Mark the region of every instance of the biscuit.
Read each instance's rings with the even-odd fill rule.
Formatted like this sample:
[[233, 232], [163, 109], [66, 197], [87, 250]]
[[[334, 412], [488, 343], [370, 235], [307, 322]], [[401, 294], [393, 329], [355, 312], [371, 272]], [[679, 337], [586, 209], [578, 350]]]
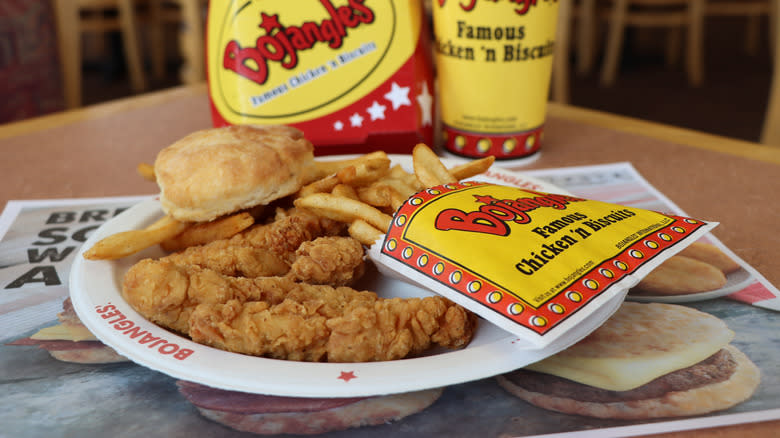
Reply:
[[724, 274], [721, 270], [710, 264], [685, 256], [675, 255], [663, 262], [640, 281], [630, 292], [636, 295], [662, 296], [683, 295], [698, 293], [719, 289], [725, 285], [727, 280]]
[[571, 357], [580, 360], [590, 358], [635, 359], [644, 356], [652, 357], [661, 354], [685, 354], [716, 339], [721, 344], [711, 351], [703, 353], [696, 361], [702, 360], [733, 339], [734, 334], [721, 319], [690, 307], [672, 304], [624, 302], [618, 311], [611, 316], [604, 324], [577, 343], [561, 352], [557, 356]]
[[733, 346], [729, 345], [724, 348], [737, 363], [736, 370], [727, 380], [684, 391], [671, 392], [659, 397], [645, 399], [606, 403], [575, 400], [571, 398], [551, 396], [543, 393], [528, 391], [503, 376], [496, 377], [499, 385], [510, 393], [534, 405], [546, 409], [571, 414], [608, 419], [639, 420], [658, 418], [700, 415], [729, 408], [744, 401], [752, 396], [760, 381], [760, 370], [743, 353]]
[[280, 125], [268, 126], [237, 125], [227, 127], [208, 129], [194, 132], [160, 151], [154, 165], [156, 179], [160, 189], [160, 200], [163, 211], [178, 221], [199, 222], [209, 221], [226, 214], [264, 204], [296, 192], [306, 181], [314, 168], [313, 145], [303, 137], [303, 133], [295, 128]]
[[555, 355], [527, 366], [529, 370], [547, 373], [611, 391], [625, 391], [646, 384], [659, 376], [702, 361], [713, 355], [732, 341], [734, 334], [723, 321], [716, 317], [689, 307], [670, 304], [624, 302], [619, 309], [602, 325], [579, 342]]
[[739, 264], [713, 244], [701, 242], [695, 242], [690, 245], [681, 251], [678, 255], [689, 257], [712, 265], [719, 269], [727, 275], [740, 269], [741, 268]]
[[730, 343], [734, 335], [725, 322], [710, 314], [685, 306], [670, 304], [624, 302], [620, 308], [601, 326], [582, 340], [567, 349], [524, 368], [497, 377], [498, 383], [511, 394], [542, 408], [577, 415], [613, 419], [645, 419], [699, 415], [729, 408], [751, 397], [760, 383], [760, 371], [750, 359]]

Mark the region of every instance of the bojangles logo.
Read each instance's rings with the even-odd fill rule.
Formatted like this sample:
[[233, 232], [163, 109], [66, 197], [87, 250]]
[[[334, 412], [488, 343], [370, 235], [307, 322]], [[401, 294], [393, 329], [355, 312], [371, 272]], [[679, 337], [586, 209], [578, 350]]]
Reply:
[[483, 204], [475, 211], [467, 212], [453, 208], [442, 210], [436, 217], [434, 226], [438, 230], [444, 231], [455, 230], [505, 236], [510, 234], [509, 223], [526, 224], [531, 222], [530, 212], [542, 207], [547, 207], [564, 211], [569, 203], [583, 201], [585, 199], [563, 195], [542, 193], [526, 190], [525, 191], [539, 196], [513, 199], [498, 200], [489, 195], [473, 195], [477, 202]]
[[[509, 2], [517, 4], [519, 6], [515, 10], [516, 13], [520, 15], [525, 15], [529, 10], [533, 6], [537, 6], [538, 0], [505, 0]], [[465, 11], [470, 11], [474, 9], [477, 3], [477, 0], [462, 0], [459, 4], [461, 8]], [[447, 0], [438, 0], [439, 7], [444, 6]], [[493, 2], [504, 1], [502, 0], [487, 0]], [[553, 2], [557, 2], [557, 0], [552, 0]], [[547, 2], [551, 0], [543, 0]]]
[[226, 44], [223, 54], [223, 67], [260, 85], [264, 84], [268, 79], [270, 62], [277, 62], [284, 68], [290, 70], [296, 67], [299, 61], [298, 52], [311, 49], [318, 43], [325, 43], [332, 49], [340, 49], [349, 30], [364, 24], [374, 23], [375, 13], [371, 8], [363, 4], [365, 0], [348, 0], [347, 5], [336, 7], [331, 0], [319, 0], [331, 17], [320, 22], [307, 21], [298, 26], [285, 26], [280, 23], [278, 14], [271, 15], [261, 12], [259, 28], [263, 29], [265, 33], [257, 38], [254, 46], [242, 47], [238, 41], [232, 40]]

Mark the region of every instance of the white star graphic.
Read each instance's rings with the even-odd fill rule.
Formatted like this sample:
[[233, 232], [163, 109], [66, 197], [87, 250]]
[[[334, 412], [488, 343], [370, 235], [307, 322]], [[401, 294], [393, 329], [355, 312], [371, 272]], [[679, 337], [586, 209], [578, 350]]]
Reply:
[[349, 119], [351, 127], [361, 127], [363, 122], [364, 118], [359, 115], [358, 113], [354, 113]]
[[343, 122], [339, 121], [336, 121], [333, 125], [334, 130], [336, 131], [340, 131], [342, 130], [344, 126]]
[[376, 101], [374, 101], [371, 106], [367, 108], [367, 112], [369, 113], [371, 121], [379, 119], [385, 119], [385, 114], [386, 106], [380, 104]]
[[401, 106], [406, 105], [411, 106], [411, 103], [409, 99], [409, 87], [401, 87], [393, 81], [391, 91], [385, 94], [384, 97], [392, 103], [393, 110], [397, 110]]
[[423, 81], [423, 87], [421, 92], [416, 98], [422, 112], [422, 126], [432, 125], [432, 115], [433, 99], [427, 87], [427, 83]]

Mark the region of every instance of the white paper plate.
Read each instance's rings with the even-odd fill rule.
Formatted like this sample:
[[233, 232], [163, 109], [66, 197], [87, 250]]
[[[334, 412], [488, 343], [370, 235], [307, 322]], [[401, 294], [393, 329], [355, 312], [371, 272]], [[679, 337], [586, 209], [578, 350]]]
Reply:
[[[404, 392], [445, 386], [492, 376], [513, 370], [543, 358], [537, 353], [520, 349], [512, 345], [516, 337], [482, 320], [473, 340], [466, 348], [455, 351], [433, 351], [427, 356], [402, 360], [370, 363], [310, 363], [269, 359], [227, 352], [198, 344], [150, 323], [130, 307], [121, 296], [122, 277], [128, 268], [142, 258], [162, 256], [160, 249], [151, 249], [118, 261], [87, 261], [79, 254], [74, 263], [70, 277], [70, 291], [75, 310], [87, 328], [106, 344], [133, 361], [171, 376], [214, 387], [245, 392], [298, 397], [338, 397], [365, 396]], [[100, 227], [84, 245], [82, 251], [101, 239], [117, 232], [145, 227], [163, 215], [158, 200], [150, 199], [131, 208]], [[370, 288], [385, 297], [427, 296], [432, 293], [408, 284], [375, 274], [361, 284], [360, 288]], [[543, 181], [512, 172], [493, 168], [487, 174], [473, 179], [559, 193], [566, 192]], [[390, 156], [393, 160], [411, 171], [411, 158], [407, 156]], [[603, 312], [613, 312], [619, 301], [604, 306]], [[113, 312], [99, 312], [111, 304], [125, 319]], [[184, 359], [182, 353], [186, 348], [194, 352]], [[456, 161], [444, 160], [445, 164], [452, 165]]]
[[693, 302], [713, 299], [725, 296], [740, 291], [756, 280], [751, 273], [741, 267], [740, 269], [727, 275], [727, 283], [721, 288], [714, 290], [697, 293], [681, 295], [665, 296], [631, 295], [630, 291], [625, 300], [640, 302], [679, 303]]

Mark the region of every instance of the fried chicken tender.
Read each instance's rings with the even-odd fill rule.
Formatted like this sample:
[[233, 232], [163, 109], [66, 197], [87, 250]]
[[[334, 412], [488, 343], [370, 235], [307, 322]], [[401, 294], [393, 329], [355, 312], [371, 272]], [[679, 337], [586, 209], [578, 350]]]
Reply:
[[[301, 300], [307, 299], [305, 293], [313, 297], [321, 292], [327, 304], [323, 311], [339, 305], [344, 301], [353, 299], [359, 292], [346, 288], [326, 288], [321, 291], [295, 281], [289, 277], [262, 277], [252, 278], [227, 276], [210, 269], [197, 266], [182, 266], [167, 260], [144, 259], [132, 266], [124, 276], [122, 291], [125, 300], [137, 311], [152, 322], [186, 335], [189, 331], [189, 318], [195, 307], [200, 304], [226, 303], [231, 300], [237, 300], [241, 302], [254, 301], [263, 301], [272, 304], [280, 304], [289, 295]], [[330, 314], [335, 316], [339, 311]]]
[[365, 254], [362, 244], [354, 238], [348, 237], [329, 236], [318, 238], [312, 241], [304, 242], [300, 245], [295, 254], [296, 258], [286, 276], [300, 282], [312, 284], [327, 284], [337, 286], [349, 285], [362, 276], [365, 271]]
[[476, 326], [476, 317], [465, 309], [439, 296], [405, 299], [384, 299], [371, 292], [349, 288], [300, 283], [286, 277], [270, 277], [250, 278], [226, 276], [207, 268], [177, 265], [168, 260], [159, 261], [148, 259], [138, 263], [126, 274], [123, 285], [123, 294], [128, 303], [145, 317], [158, 324], [189, 336], [195, 341], [234, 352], [289, 360], [346, 362], [392, 360], [418, 354], [434, 345], [452, 348], [464, 347], [471, 339]]
[[[122, 291], [124, 299], [137, 311], [150, 321], [183, 334], [187, 334], [189, 330], [189, 316], [199, 303], [219, 303], [234, 299], [249, 300], [272, 300], [276, 289], [264, 288], [247, 278], [221, 275], [215, 271], [194, 266], [187, 267], [178, 265], [168, 260], [143, 259], [131, 267], [124, 276]], [[285, 291], [279, 291], [277, 300], [282, 298]]]
[[[335, 307], [343, 307], [343, 314], [328, 317], [332, 312], [323, 309], [328, 299], [311, 297], [303, 302], [290, 295], [280, 304], [272, 305], [267, 302], [244, 302], [232, 300], [224, 304], [201, 304], [196, 307], [190, 318], [190, 336], [194, 341], [229, 351], [272, 358], [304, 361], [359, 362], [394, 360], [420, 354], [435, 345], [451, 348], [461, 348], [470, 341], [476, 322], [475, 316], [441, 296], [404, 299], [399, 298], [383, 299], [372, 294], [372, 299], [360, 298]], [[315, 295], [322, 293], [328, 286], [303, 285], [316, 290]], [[328, 291], [338, 296], [345, 289]]]
[[476, 315], [440, 296], [432, 296], [427, 298], [391, 299], [379, 299], [371, 306], [362, 305], [352, 306], [340, 317], [329, 319], [326, 324], [331, 331], [327, 346], [328, 362], [358, 362], [392, 360], [418, 355], [435, 345], [453, 349], [465, 347], [470, 341], [477, 324]]
[[182, 251], [163, 257], [179, 265], [192, 265], [206, 267], [223, 274], [238, 277], [285, 276], [296, 257], [295, 252], [302, 243], [323, 236], [334, 236], [344, 233], [345, 226], [334, 221], [318, 217], [303, 210], [294, 209], [290, 211], [280, 211], [276, 220], [268, 224], [258, 224], [228, 239], [215, 241], [201, 246], [190, 247]]

